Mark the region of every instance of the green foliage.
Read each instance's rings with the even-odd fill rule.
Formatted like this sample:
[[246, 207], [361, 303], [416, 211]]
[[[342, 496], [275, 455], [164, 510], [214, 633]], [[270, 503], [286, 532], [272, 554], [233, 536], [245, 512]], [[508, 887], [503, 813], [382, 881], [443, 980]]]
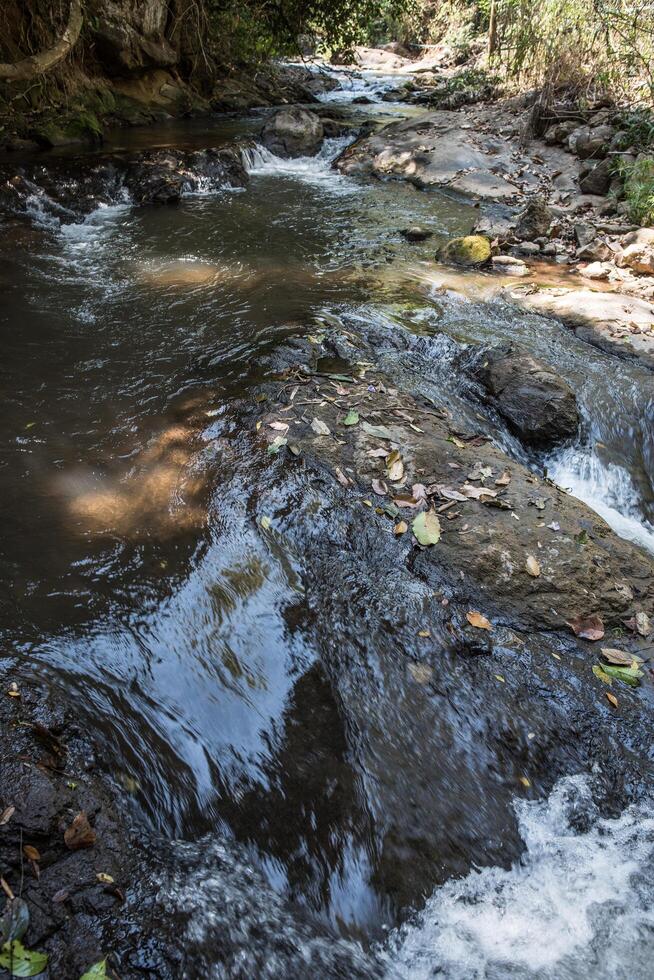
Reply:
[[625, 199], [629, 207], [629, 218], [635, 223], [646, 226], [654, 224], [654, 157], [644, 157], [631, 164], [621, 166], [620, 172], [624, 182], [624, 191]]

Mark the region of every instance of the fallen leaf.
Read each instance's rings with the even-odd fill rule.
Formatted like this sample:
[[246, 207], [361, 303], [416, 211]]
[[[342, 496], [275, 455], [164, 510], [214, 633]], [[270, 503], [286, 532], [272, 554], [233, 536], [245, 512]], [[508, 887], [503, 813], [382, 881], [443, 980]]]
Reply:
[[602, 648], [600, 652], [602, 657], [610, 664], [621, 666], [632, 666], [635, 664], [642, 663], [642, 658], [628, 652], [614, 648]]
[[263, 516], [260, 520], [261, 527], [267, 530], [271, 527], [271, 518], [267, 516]]
[[314, 418], [311, 424], [311, 429], [318, 435], [323, 436], [327, 436], [331, 434], [331, 431], [328, 426], [324, 422], [317, 418]]
[[511, 481], [511, 476], [508, 471], [504, 471], [499, 478], [494, 481], [496, 486], [508, 486]]
[[651, 623], [648, 615], [644, 612], [638, 612], [635, 616], [635, 623], [637, 632], [642, 636], [645, 637], [649, 636], [652, 631]]
[[371, 501], [367, 499], [364, 499], [362, 502], [364, 505], [370, 508], [373, 506]]
[[465, 443], [461, 441], [461, 440], [454, 436], [450, 435], [446, 441], [453, 443], [456, 447], [461, 449], [465, 448]]
[[7, 824], [13, 815], [15, 811], [15, 806], [11, 805], [4, 809], [0, 815], [0, 826], [3, 826]]
[[376, 479], [372, 479], [372, 488], [375, 493], [380, 496], [384, 496], [388, 493], [388, 489], [386, 484], [382, 480]]
[[0, 954], [0, 966], [9, 971], [13, 977], [33, 977], [43, 972], [48, 962], [48, 955], [26, 949], [18, 939], [3, 944]]
[[343, 420], [343, 424], [346, 426], [353, 426], [359, 424], [359, 415], [357, 411], [352, 408], [347, 414]]
[[402, 459], [398, 458], [393, 461], [391, 465], [387, 469], [387, 473], [388, 479], [392, 482], [399, 482], [404, 477], [404, 465]]
[[412, 486], [412, 490], [411, 490], [413, 498], [417, 501], [423, 500], [426, 501], [427, 497], [427, 488], [423, 484], [417, 483]]
[[344, 475], [340, 468], [336, 467], [334, 471], [336, 477], [339, 483], [345, 487], [349, 487], [350, 483], [349, 479]]
[[286, 445], [288, 440], [284, 437], [278, 436], [268, 445], [268, 453], [273, 454], [278, 454], [281, 448]]
[[114, 884], [114, 878], [110, 875], [104, 872], [96, 873], [96, 877], [99, 882], [109, 884]]
[[605, 633], [603, 622], [599, 616], [595, 614], [587, 617], [581, 616], [567, 622], [567, 624], [578, 637], [593, 641], [602, 639]]
[[64, 841], [69, 850], [77, 850], [90, 847], [95, 844], [97, 837], [96, 833], [91, 826], [85, 812], [81, 811], [75, 817], [64, 833]]
[[289, 424], [279, 421], [275, 421], [270, 423], [269, 422], [269, 427], [275, 430], [283, 432], [287, 432], [289, 428]]
[[8, 696], [15, 698], [19, 698], [21, 695], [16, 682], [11, 682], [9, 688], [7, 692]]
[[559, 523], [554, 521], [547, 525], [548, 529], [552, 530], [553, 532], [557, 532], [561, 529]]
[[430, 638], [431, 634], [429, 630], [424, 629], [418, 632], [418, 636], [422, 638]]
[[105, 980], [108, 976], [106, 969], [106, 959], [103, 960], [95, 964], [83, 974], [80, 980]]
[[495, 677], [499, 682], [504, 683], [505, 683], [505, 679], [502, 675], [496, 674], [495, 673]]
[[387, 450], [383, 448], [378, 448], [374, 449], [371, 449], [367, 451], [366, 455], [371, 458], [379, 458], [386, 457], [387, 453]]
[[402, 535], [408, 531], [408, 524], [404, 521], [400, 521], [395, 526], [393, 530], [394, 534], [398, 536]]
[[526, 560], [526, 569], [528, 574], [532, 577], [539, 577], [541, 574], [541, 568], [536, 558], [530, 555]]
[[637, 687], [641, 684], [642, 672], [637, 665], [633, 667], [615, 666], [606, 665], [603, 669], [606, 674], [610, 677], [621, 681], [632, 687]]
[[368, 434], [374, 437], [386, 440], [391, 441], [393, 437], [390, 431], [386, 426], [380, 425], [372, 425], [365, 421], [361, 423], [361, 428]]
[[23, 851], [28, 860], [35, 861], [41, 861], [41, 856], [37, 848], [31, 845], [24, 845]]
[[488, 631], [492, 630], [492, 625], [488, 619], [480, 613], [476, 611], [469, 611], [466, 615], [467, 620], [471, 626], [480, 629], [488, 630]]
[[424, 546], [434, 545], [440, 540], [441, 530], [440, 522], [436, 514], [432, 511], [427, 512], [423, 510], [414, 520], [412, 524], [412, 529], [415, 536], [419, 543]]
[[461, 493], [467, 498], [474, 499], [480, 499], [485, 496], [495, 498], [499, 492], [482, 486], [478, 487], [470, 486], [472, 485], [466, 483], [461, 489]]
[[409, 663], [408, 669], [415, 681], [421, 684], [425, 684], [429, 683], [433, 675], [433, 670], [429, 666], [417, 663]]
[[609, 702], [615, 707], [617, 708], [618, 706], [618, 701], [617, 697], [610, 692], [606, 692], [606, 697]]
[[438, 485], [433, 486], [435, 487], [430, 487], [430, 490], [436, 490], [440, 495], [446, 499], [461, 502], [467, 502], [468, 497], [458, 491]]
[[520, 781], [525, 788], [529, 788], [531, 787], [531, 783], [529, 779], [525, 776], [521, 776]]
[[612, 684], [612, 680], [610, 676], [598, 665], [594, 665], [592, 669], [593, 674], [601, 681], [606, 684], [610, 686]]

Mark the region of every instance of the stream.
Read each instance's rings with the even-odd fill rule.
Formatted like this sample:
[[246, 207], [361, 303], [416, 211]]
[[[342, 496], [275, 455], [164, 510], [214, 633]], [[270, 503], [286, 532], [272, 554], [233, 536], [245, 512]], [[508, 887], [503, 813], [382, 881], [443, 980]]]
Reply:
[[[608, 820], [597, 812], [584, 775], [560, 781], [546, 800], [516, 801], [516, 817], [526, 853], [513, 867], [475, 869], [438, 885], [421, 912], [402, 916], [375, 874], [374, 799], [361, 793], [337, 699], [321, 668], [303, 582], [301, 554], [263, 539], [252, 519], [275, 491], [262, 482], [262, 461], [239, 454], [237, 400], [258, 382], [260, 358], [278, 342], [340, 324], [375, 323], [467, 344], [515, 341], [554, 368], [576, 391], [584, 423], [577, 443], [545, 457], [529, 456], [495, 416], [470, 407], [445, 359], [431, 380], [433, 400], [473, 419], [510, 455], [550, 477], [600, 514], [619, 535], [654, 553], [654, 397], [650, 371], [584, 344], [558, 322], [482, 298], [472, 278], [463, 292], [440, 288], [434, 254], [438, 242], [470, 231], [477, 212], [466, 200], [400, 183], [361, 182], [331, 169], [348, 139], [327, 140], [318, 157], [286, 161], [255, 145], [244, 152], [251, 179], [246, 190], [199, 189], [174, 207], [134, 207], [126, 200], [100, 208], [83, 221], [64, 224], [35, 198], [30, 222], [0, 244], [3, 407], [0, 429], [4, 531], [0, 552], [2, 657], [26, 682], [37, 676], [78, 705], [80, 724], [94, 735], [104, 764], [152, 839], [176, 840], [188, 876], [164, 900], [193, 910], [192, 941], [210, 946], [218, 932], [226, 948], [238, 923], [212, 906], [219, 892], [254, 917], [261, 899], [247, 869], [254, 867], [280, 905], [272, 930], [280, 937], [313, 919], [326, 924], [365, 975], [454, 980], [572, 980], [650, 977], [653, 941], [654, 816], [646, 801]], [[115, 147], [205, 146], [255, 138], [259, 120], [183, 123], [116, 134]], [[346, 74], [324, 102], [387, 121], [415, 108], [380, 101], [394, 77]], [[436, 236], [424, 245], [409, 245], [399, 231], [412, 224], [429, 226]], [[328, 966], [329, 943], [319, 977], [348, 975]], [[361, 93], [373, 99], [371, 106], [351, 106]], [[214, 977], [231, 976], [216, 960]], [[333, 631], [349, 629], [346, 614]]]

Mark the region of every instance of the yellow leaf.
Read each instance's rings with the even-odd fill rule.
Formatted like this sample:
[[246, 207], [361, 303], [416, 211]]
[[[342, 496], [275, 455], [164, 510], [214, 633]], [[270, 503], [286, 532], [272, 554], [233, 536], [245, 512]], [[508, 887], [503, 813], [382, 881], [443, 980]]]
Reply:
[[490, 630], [492, 629], [492, 625], [488, 619], [480, 613], [476, 611], [469, 611], [466, 615], [467, 620], [471, 626], [479, 629]]
[[520, 781], [525, 788], [529, 788], [531, 787], [531, 783], [529, 779], [525, 776], [521, 776]]
[[114, 878], [110, 875], [106, 873], [101, 872], [96, 874], [96, 877], [99, 882], [110, 884], [114, 884]]
[[618, 706], [618, 700], [616, 696], [610, 692], [606, 692], [606, 697], [609, 702], [615, 707], [617, 708]]
[[400, 521], [395, 526], [393, 530], [396, 536], [400, 536], [407, 532], [408, 526], [405, 521]]
[[428, 638], [432, 637], [430, 631], [425, 629], [426, 630], [421, 630], [418, 632], [418, 636], [424, 638]]

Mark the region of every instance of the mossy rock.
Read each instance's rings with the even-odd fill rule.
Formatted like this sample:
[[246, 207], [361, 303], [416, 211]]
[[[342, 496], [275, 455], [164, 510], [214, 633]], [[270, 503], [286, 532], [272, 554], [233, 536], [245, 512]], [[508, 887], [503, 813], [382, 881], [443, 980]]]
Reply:
[[439, 255], [441, 261], [453, 264], [472, 267], [481, 266], [491, 259], [491, 245], [489, 239], [480, 235], [470, 235], [450, 240], [441, 250]]

